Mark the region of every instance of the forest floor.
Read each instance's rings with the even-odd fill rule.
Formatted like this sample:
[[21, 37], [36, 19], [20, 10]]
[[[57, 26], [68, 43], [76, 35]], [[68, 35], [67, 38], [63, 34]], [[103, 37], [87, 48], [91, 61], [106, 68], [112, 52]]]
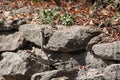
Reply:
[[[113, 5], [109, 4], [94, 6], [95, 5], [89, 2], [65, 2], [62, 0], [61, 1], [56, 3], [54, 0], [49, 1], [51, 2], [42, 1], [41, 3], [39, 2], [35, 2], [27, 0], [16, 0], [12, 1], [8, 0], [2, 0], [4, 1], [0, 1], [0, 19], [1, 19], [7, 22], [12, 22], [10, 21], [19, 19], [23, 18], [26, 18], [28, 24], [32, 23], [33, 24], [48, 24], [52, 25], [52, 26], [57, 24], [59, 25], [63, 24], [64, 25], [68, 24], [68, 26], [75, 25], [80, 25], [89, 26], [87, 25], [93, 26], [100, 29], [102, 33], [101, 32], [100, 36], [102, 39], [100, 43], [108, 42], [112, 42], [115, 41], [120, 40], [120, 13], [119, 15], [120, 10], [119, 10], [115, 7]], [[52, 17], [55, 17], [55, 18], [54, 21], [44, 22], [46, 21], [40, 22], [39, 21], [40, 16], [40, 11], [48, 12], [52, 10], [54, 8], [56, 8], [55, 16], [53, 14], [55, 13], [53, 12], [52, 11], [52, 16], [50, 19], [52, 18], [53, 19]], [[60, 18], [62, 14], [63, 15], [65, 14], [70, 14], [64, 19], [65, 21], [69, 20], [69, 22], [63, 23], [62, 23]], [[42, 6], [41, 8], [41, 4], [42, 2]], [[51, 16], [51, 14], [49, 14], [50, 16]], [[47, 21], [49, 19], [48, 17]], [[48, 22], [52, 22], [50, 23]], [[70, 25], [69, 23], [70, 21]]]

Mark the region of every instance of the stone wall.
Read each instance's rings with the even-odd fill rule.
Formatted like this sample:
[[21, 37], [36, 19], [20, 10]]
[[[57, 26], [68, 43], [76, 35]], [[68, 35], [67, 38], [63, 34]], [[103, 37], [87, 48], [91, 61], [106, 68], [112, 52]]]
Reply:
[[120, 41], [115, 41], [111, 43], [105, 43], [99, 44], [100, 38], [98, 35], [102, 32], [99, 30], [90, 26], [73, 26], [69, 27], [58, 25], [58, 29], [53, 28], [49, 25], [27, 24], [21, 25], [18, 27], [12, 26], [14, 25], [8, 26], [1, 21], [0, 26], [0, 75], [0, 80], [120, 80]]

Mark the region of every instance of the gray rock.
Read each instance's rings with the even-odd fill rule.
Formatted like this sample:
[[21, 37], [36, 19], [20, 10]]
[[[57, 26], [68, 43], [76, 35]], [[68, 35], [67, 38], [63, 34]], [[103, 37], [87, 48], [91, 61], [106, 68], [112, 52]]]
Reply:
[[6, 24], [0, 27], [0, 31], [10, 31], [15, 30], [17, 29], [13, 26], [9, 24]]
[[87, 44], [90, 40], [92, 38], [95, 36], [97, 36], [100, 32], [94, 28], [87, 26], [89, 27], [81, 26], [73, 26], [70, 28], [64, 29], [55, 31], [51, 37], [50, 36], [50, 41], [49, 39], [47, 46], [46, 44], [46, 49], [53, 51], [67, 52], [78, 51], [84, 50], [86, 48]]
[[34, 74], [31, 78], [31, 80], [49, 80], [59, 77], [64, 77], [65, 76], [69, 78], [69, 80], [75, 80], [75, 78], [77, 74], [78, 70], [77, 69], [73, 69], [68, 71], [64, 70], [55, 70], [44, 72]]
[[26, 20], [22, 18], [22, 19], [13, 20], [9, 20], [5, 22], [0, 20], [0, 31], [3, 31], [1, 32], [5, 31], [9, 31], [18, 30], [19, 26], [25, 24], [26, 24]]
[[15, 11], [13, 11], [14, 14], [19, 13], [17, 14], [22, 13], [26, 14], [32, 12], [33, 12], [32, 8], [28, 6], [24, 6], [26, 7], [23, 7]]
[[[72, 52], [74, 53], [51, 53], [51, 56], [49, 58], [52, 62], [53, 60], [53, 64], [50, 65], [52, 65], [56, 68], [54, 69], [61, 70], [72, 70], [70, 69], [75, 68], [79, 69], [78, 76], [74, 79], [73, 80], [75, 80], [75, 79], [78, 80], [104, 80], [103, 73], [105, 68], [109, 65], [115, 63], [112, 61], [106, 61], [101, 59], [93, 54], [92, 54], [89, 52], [81, 52], [83, 53], [79, 52], [78, 53]], [[71, 79], [70, 77], [69, 79]]]
[[27, 20], [23, 18], [19, 18], [21, 19], [17, 19], [9, 21], [8, 20], [8, 24], [13, 26], [13, 30], [14, 29], [18, 30], [19, 26], [25, 24], [26, 24], [26, 22]]
[[99, 58], [89, 52], [82, 52], [84, 53], [78, 52], [79, 53], [72, 52], [74, 53], [52, 53], [49, 58], [50, 61], [54, 63], [50, 64], [56, 67], [55, 68], [59, 70], [68, 69], [68, 70], [75, 67], [82, 66], [86, 66], [84, 67], [88, 70], [90, 68], [96, 69], [100, 72], [98, 73], [102, 73], [107, 66], [114, 63], [113, 61], [106, 61]]
[[99, 69], [89, 69], [87, 73], [87, 77], [90, 78], [91, 78], [96, 75], [101, 73], [97, 70]]
[[5, 17], [7, 17], [11, 16], [12, 12], [10, 11], [5, 11], [4, 14]]
[[21, 34], [17, 32], [16, 33], [7, 35], [0, 35], [0, 52], [7, 51], [14, 51], [22, 47], [24, 43], [24, 39], [23, 39]]
[[45, 52], [41, 49], [33, 47], [33, 49], [28, 51], [30, 52], [30, 53], [36, 57], [38, 61], [44, 64], [51, 65], [49, 64], [53, 61], [49, 61], [49, 58], [51, 55]]
[[[45, 71], [45, 70], [47, 67], [47, 66], [38, 61], [36, 58], [29, 53], [29, 54], [25, 51], [18, 51], [17, 53], [11, 52], [6, 52], [1, 54], [2, 60], [1, 58], [0, 65], [0, 75], [3, 75], [6, 79], [7, 77], [7, 80], [11, 78], [18, 78], [14, 80], [21, 80], [21, 79], [20, 77], [26, 77], [30, 78], [31, 75], [38, 72]], [[27, 79], [23, 79], [22, 80], [26, 80]]]
[[73, 59], [74, 60], [64, 61], [63, 62], [61, 61], [56, 63], [52, 66], [55, 66], [56, 69], [61, 70], [67, 69], [68, 70], [72, 68], [77, 67], [79, 65], [78, 62]]
[[97, 37], [94, 37], [91, 39], [87, 45], [86, 49], [88, 50], [86, 51], [92, 51], [92, 49], [93, 45], [97, 44], [101, 39], [99, 36], [95, 36]]
[[50, 77], [55, 76], [55, 74], [59, 72], [58, 70], [52, 70], [54, 71], [50, 71], [39, 73], [34, 74], [31, 78], [31, 80], [48, 80], [53, 79]]
[[5, 80], [30, 80], [30, 76], [25, 76], [17, 74], [18, 75], [9, 75], [11, 76], [6, 75], [4, 76]]
[[21, 26], [20, 26], [19, 30], [22, 34], [23, 32], [23, 37], [28, 41], [32, 42], [41, 47], [47, 43], [45, 42], [49, 42], [47, 41], [49, 37], [52, 33], [52, 31], [51, 26], [47, 25], [43, 25], [33, 24], [26, 24]]
[[103, 73], [106, 67], [109, 65], [115, 63], [112, 61], [106, 61], [99, 58], [93, 54], [92, 54], [89, 52], [85, 53], [83, 55], [83, 52], [80, 56], [76, 56], [80, 59], [77, 60], [76, 58], [77, 61], [81, 61], [80, 64], [82, 63], [85, 67], [85, 69], [83, 69], [78, 72], [78, 76], [75, 78], [78, 80], [104, 80]]
[[113, 64], [107, 67], [106, 68], [104, 74], [104, 76], [105, 80], [120, 80], [120, 64]]
[[[96, 69], [100, 72], [98, 73], [103, 73], [104, 70], [108, 65], [113, 64], [114, 64], [114, 61], [109, 61], [100, 59], [100, 58], [95, 55], [90, 53], [91, 52], [87, 52], [87, 54], [85, 56], [84, 54], [85, 58], [83, 58], [84, 62], [86, 66], [86, 69], [93, 68], [94, 69]], [[82, 58], [82, 55], [81, 56]]]
[[[11, 23], [12, 20], [8, 21], [8, 22], [0, 21], [0, 31], [4, 32], [3, 31], [11, 31], [11, 30], [14, 30], [16, 28], [12, 26], [11, 24], [8, 24]], [[8, 22], [9, 22], [9, 23]]]
[[98, 74], [93, 76], [89, 78], [87, 79], [89, 80], [105, 80], [103, 76], [103, 74]]
[[68, 77], [64, 76], [62, 77], [61, 77], [50, 79], [53, 80], [70, 80]]
[[19, 19], [17, 22], [18, 27], [19, 26], [27, 23], [27, 20], [23, 19]]
[[0, 76], [0, 80], [5, 80], [1, 75]]
[[116, 42], [108, 43], [98, 44], [94, 45], [92, 49], [95, 54], [101, 58], [111, 60], [120, 60], [120, 41], [114, 41]]
[[87, 79], [87, 71], [83, 69], [80, 69], [77, 75], [76, 80], [83, 80]]
[[[5, 25], [4, 24], [4, 20], [2, 19], [0, 19], [0, 26]], [[1, 28], [2, 27], [0, 27], [0, 28]]]
[[81, 70], [78, 72], [78, 76], [77, 76], [76, 80], [104, 80], [103, 74], [99, 74], [99, 71], [96, 69], [88, 69], [90, 70], [85, 71], [87, 70]]
[[[26, 24], [26, 20], [22, 18], [22, 19], [13, 20], [9, 20], [6, 22], [0, 22], [0, 31], [9, 31], [18, 30], [19, 26], [25, 24]], [[4, 24], [3, 25], [3, 23], [4, 23]]]
[[[52, 62], [51, 65], [53, 65], [57, 70], [64, 70], [65, 69], [69, 70], [70, 69], [75, 67], [78, 67], [80, 63], [82, 65], [84, 64], [84, 61], [82, 59], [84, 59], [80, 57], [80, 55], [76, 53], [74, 53], [74, 54], [76, 54], [76, 55], [73, 55], [73, 53], [57, 53], [55, 52], [55, 53], [51, 53], [50, 57], [49, 57], [49, 59]], [[82, 60], [82, 61], [81, 60]], [[83, 61], [83, 62], [82, 62]]]

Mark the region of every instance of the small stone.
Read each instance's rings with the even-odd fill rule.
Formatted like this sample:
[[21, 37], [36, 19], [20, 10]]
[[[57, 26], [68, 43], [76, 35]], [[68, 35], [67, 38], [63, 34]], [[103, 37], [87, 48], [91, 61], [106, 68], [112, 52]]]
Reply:
[[10, 11], [6, 11], [5, 13], [4, 11], [4, 16], [7, 17], [8, 17], [13, 13]]
[[115, 41], [111, 43], [107, 43], [97, 44], [92, 47], [93, 52], [98, 56], [103, 59], [112, 60], [120, 60], [120, 41]]
[[[50, 80], [53, 79], [54, 80], [54, 78], [56, 78], [56, 77], [59, 78], [58, 80], [60, 79], [61, 76], [63, 79], [62, 80], [75, 80], [74, 78], [75, 78], [76, 75], [78, 71], [77, 69], [72, 69], [72, 70], [68, 71], [67, 70], [52, 70], [52, 71], [46, 71], [46, 72], [37, 73], [35, 74], [31, 77], [31, 80]], [[67, 77], [63, 77], [67, 75]], [[66, 78], [66, 79], [65, 79]], [[68, 78], [68, 79], [67, 79]]]
[[22, 47], [22, 46], [24, 42], [24, 38], [22, 37], [20, 33], [16, 32], [17, 33], [6, 35], [0, 35], [0, 52], [9, 51], [14, 51], [21, 47]]
[[62, 77], [61, 77], [50, 79], [53, 80], [70, 80], [68, 77], [64, 76]]
[[120, 80], [120, 64], [113, 64], [107, 67], [106, 68], [104, 72], [104, 76], [105, 80]]
[[13, 20], [15, 18], [13, 16], [9, 16], [5, 19], [8, 20]]
[[19, 21], [18, 19], [17, 25], [19, 26], [27, 23], [25, 19], [20, 19]]

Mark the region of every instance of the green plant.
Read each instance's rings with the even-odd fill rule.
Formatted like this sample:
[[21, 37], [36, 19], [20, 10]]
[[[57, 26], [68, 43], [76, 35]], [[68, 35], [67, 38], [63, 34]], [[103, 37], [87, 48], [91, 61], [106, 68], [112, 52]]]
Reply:
[[39, 17], [38, 18], [39, 22], [45, 24], [49, 24], [53, 22], [54, 20], [55, 22], [55, 18], [57, 14], [57, 13], [56, 9], [49, 9], [44, 11], [41, 9], [39, 13]]
[[65, 14], [60, 16], [60, 20], [62, 25], [66, 25], [67, 26], [72, 25], [73, 21], [73, 18], [71, 14], [67, 13]]
[[[43, 7], [42, 0], [36, 0], [39, 1], [40, 3], [40, 9], [38, 15], [38, 21], [43, 24], [49, 24], [55, 21], [57, 15], [57, 11], [56, 8], [54, 8], [50, 9], [52, 8], [43, 10], [45, 7], [44, 5]], [[34, 0], [34, 1], [35, 1], [35, 0]]]

